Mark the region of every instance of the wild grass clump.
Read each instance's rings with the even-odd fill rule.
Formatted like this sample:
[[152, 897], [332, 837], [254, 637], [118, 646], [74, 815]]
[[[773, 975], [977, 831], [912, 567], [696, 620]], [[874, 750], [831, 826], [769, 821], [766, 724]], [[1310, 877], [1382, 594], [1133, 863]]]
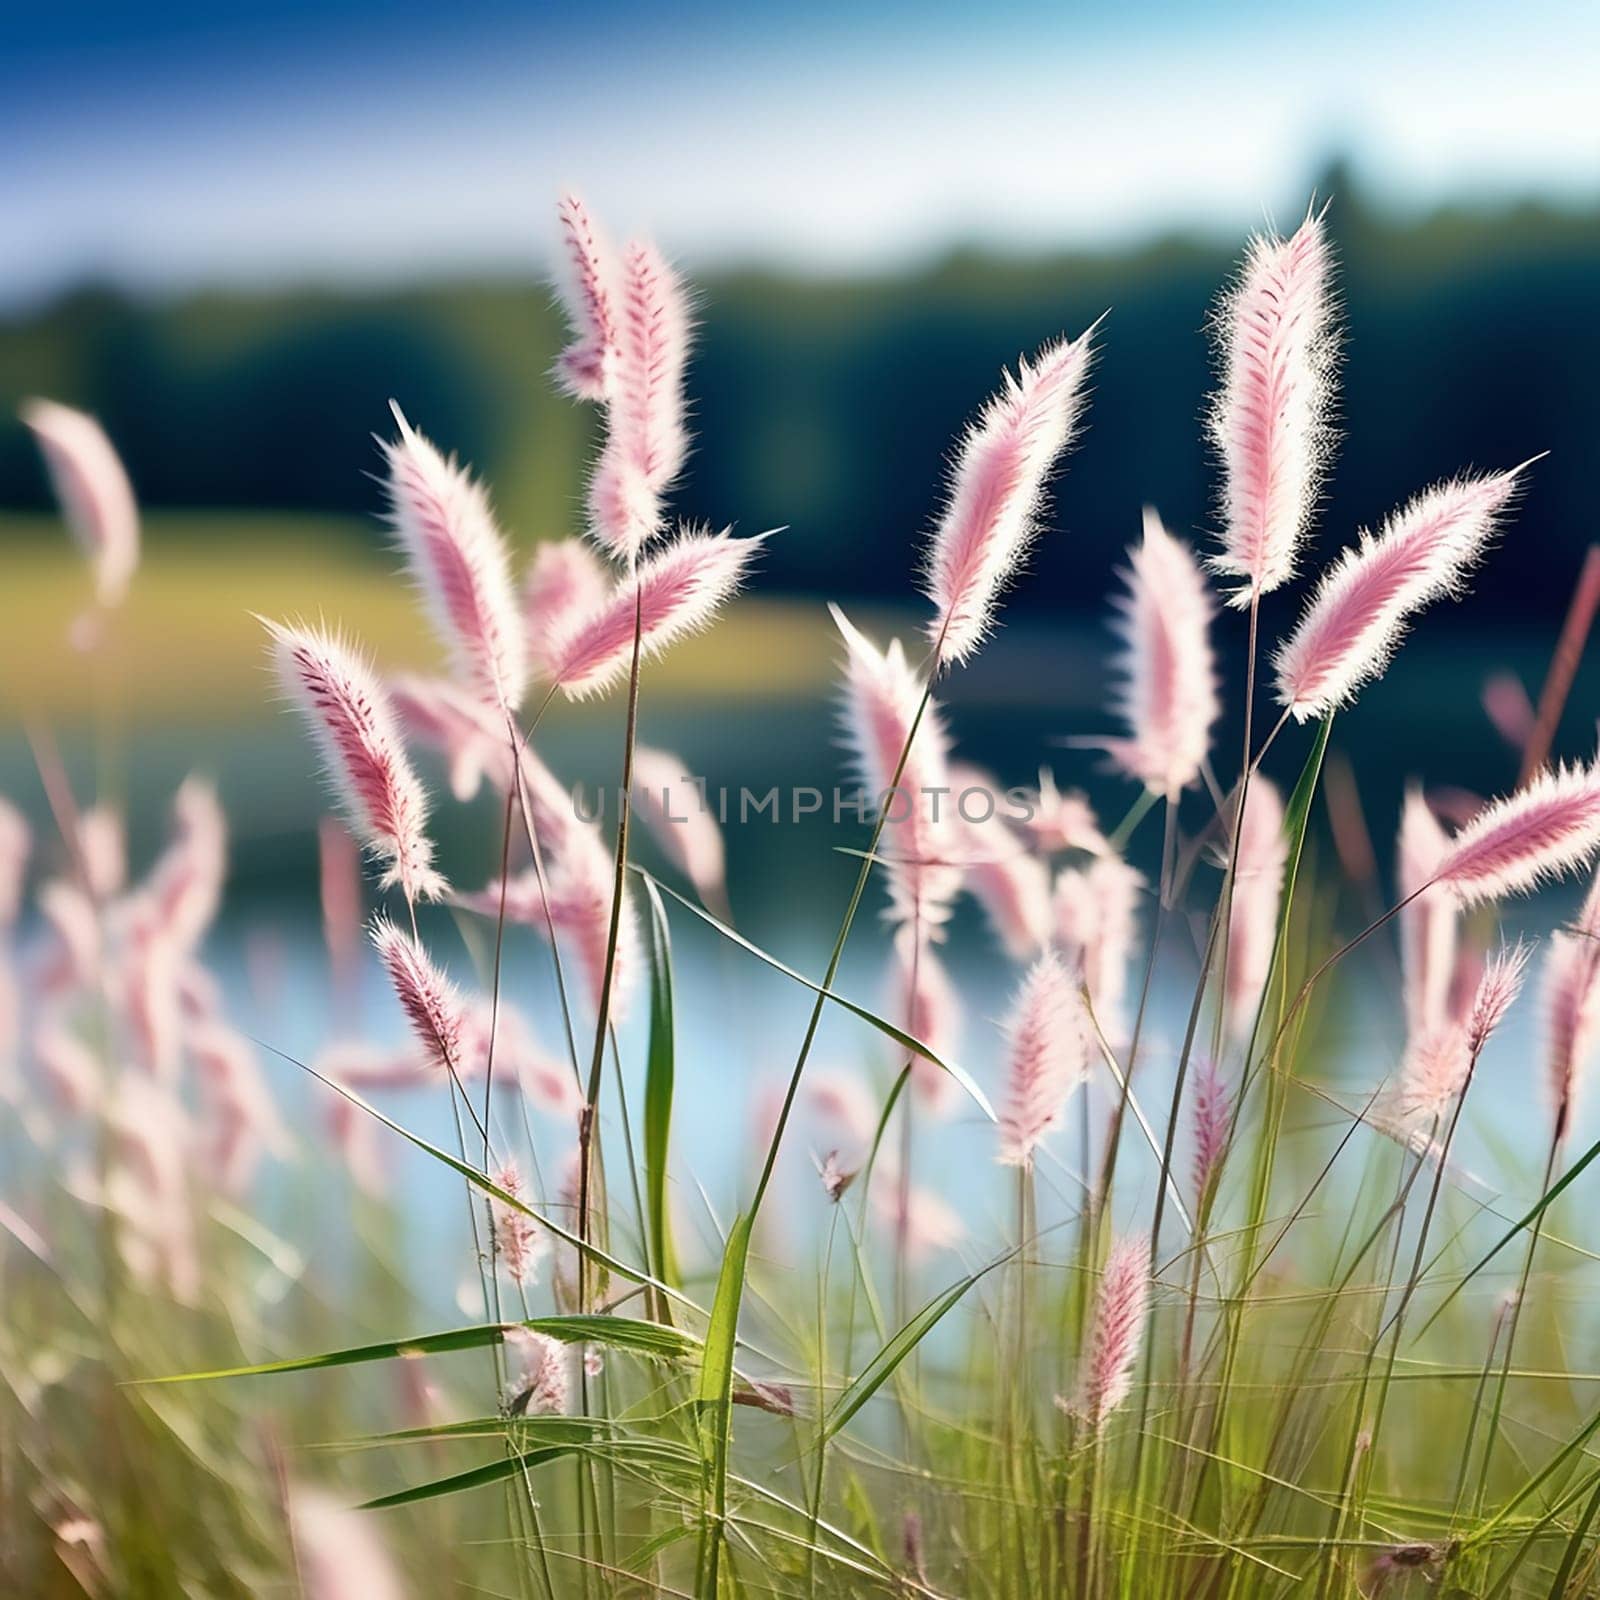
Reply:
[[[47, 734], [34, 736], [56, 846], [0, 803], [0, 1063], [8, 1063], [0, 1388], [0, 1575], [9, 1594], [288, 1594], [335, 1600], [443, 1593], [1167, 1597], [1589, 1594], [1600, 1581], [1600, 1399], [1574, 1285], [1595, 1244], [1576, 1189], [1600, 1151], [1575, 1136], [1581, 1084], [1600, 1039], [1600, 883], [1539, 951], [1496, 932], [1504, 898], [1590, 866], [1600, 848], [1600, 774], [1584, 763], [1532, 767], [1497, 800], [1409, 791], [1398, 824], [1396, 897], [1355, 922], [1314, 830], [1334, 714], [1378, 685], [1404, 628], [1487, 559], [1525, 472], [1457, 476], [1318, 562], [1311, 548], [1318, 489], [1332, 468], [1337, 317], [1325, 217], [1255, 241], [1215, 316], [1221, 380], [1206, 417], [1221, 474], [1219, 547], [1206, 556], [1147, 509], [1117, 606], [1112, 733], [1075, 728], [1129, 783], [1126, 814], [1104, 823], [1047, 769], [1025, 794], [964, 763], [945, 685], [981, 651], [1047, 517], [1046, 490], [1085, 418], [1091, 364], [1116, 359], [1110, 333], [1060, 335], [1006, 376], [959, 442], [920, 580], [934, 613], [917, 641], [878, 641], [836, 609], [844, 736], [871, 806], [848, 844], [855, 881], [822, 961], [784, 962], [735, 926], [721, 831], [682, 758], [639, 741], [650, 664], [752, 581], [765, 539], [668, 526], [687, 447], [688, 294], [648, 241], [614, 252], [579, 201], [562, 202], [572, 339], [554, 373], [603, 425], [580, 539], [541, 545], [520, 584], [485, 488], [405, 421], [383, 449], [391, 525], [450, 671], [388, 680], [333, 627], [266, 623], [279, 683], [305, 717], [343, 819], [322, 833], [322, 908], [334, 1002], [327, 1050], [306, 1064], [326, 1127], [294, 1127], [206, 952], [227, 872], [226, 817], [198, 778], [178, 793], [168, 845], [135, 877], [112, 796], [80, 808]], [[705, 1003], [674, 963], [674, 940], [714, 942], [738, 974], [776, 973], [806, 1001], [751, 1138], [734, 1209], [694, 1185], [692, 1158], [714, 1131], [674, 1127], [685, 1074], [749, 1080], [757, 1063], [678, 1052], [679, 1019]], [[90, 419], [40, 401], [26, 411], [94, 571], [89, 650], [102, 648], [137, 560], [137, 511], [110, 445]], [[614, 816], [588, 814], [538, 752], [549, 705], [623, 695]], [[1543, 1109], [1506, 1126], [1508, 1170], [1543, 1174], [1532, 1192], [1496, 1193], [1461, 1158], [1469, 1092], [1490, 1069]], [[440, 875], [424, 776], [441, 767], [457, 801], [494, 791], [490, 881], [452, 887]], [[997, 1023], [970, 1019], [947, 934], [964, 895], [984, 909], [1012, 996]], [[384, 1194], [382, 1151], [400, 1141], [448, 1176], [465, 1224], [410, 1231]], [[385, 1047], [353, 1027], [364, 926], [409, 1036]], [[817, 1059], [824, 1019], [840, 1015], [893, 1067], [872, 1077]], [[554, 983], [533, 1017], [504, 958], [514, 928], [534, 929]], [[1544, 1007], [1539, 1063], [1496, 1058], [1530, 969]], [[1389, 953], [1398, 1026], [1348, 1060], [1349, 1012], [1379, 1016], [1377, 949]], [[878, 946], [886, 1000], [843, 993], [846, 949]], [[449, 1107], [445, 1137], [380, 1107], [399, 1091]], [[675, 884], [635, 860], [636, 822], [658, 835]], [[1275, 591], [1314, 564], [1321, 569], [1297, 624]], [[1549, 702], [1538, 722], [1497, 714], [1529, 748], [1555, 725]], [[1345, 838], [1358, 793], [1344, 782], [1330, 800]], [[1157, 868], [1130, 859], [1160, 822]], [[1257, 705], [1264, 654], [1277, 711]], [[1551, 681], [1571, 683], [1571, 630]], [[1235, 586], [1219, 610], [1206, 567]]]

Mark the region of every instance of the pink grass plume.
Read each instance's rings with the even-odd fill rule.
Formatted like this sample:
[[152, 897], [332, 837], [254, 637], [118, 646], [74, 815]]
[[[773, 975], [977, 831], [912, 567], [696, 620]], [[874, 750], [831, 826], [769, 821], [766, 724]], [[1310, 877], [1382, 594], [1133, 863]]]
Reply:
[[957, 833], [948, 760], [948, 740], [940, 712], [895, 639], [882, 651], [855, 628], [835, 605], [829, 608], [846, 648], [843, 678], [842, 727], [869, 809], [886, 813], [878, 850], [887, 864], [891, 920], [923, 941], [939, 937], [961, 883], [961, 840]]
[[1048, 854], [1077, 850], [1093, 855], [1107, 854], [1109, 846], [1088, 799], [1080, 792], [1059, 790], [1052, 772], [1041, 768], [1038, 788], [1029, 795], [1032, 814], [1024, 824], [1038, 849]]
[[994, 932], [1012, 961], [1031, 961], [1051, 939], [1053, 924], [1049, 868], [1004, 816], [999, 785], [990, 774], [964, 764], [954, 764], [950, 772], [955, 830], [964, 884], [983, 907]]
[[[951, 1061], [959, 1047], [964, 1017], [960, 999], [949, 974], [926, 940], [916, 941], [911, 927], [903, 928], [895, 938], [886, 1014], [942, 1061]], [[919, 1053], [913, 1060], [911, 1084], [920, 1102], [936, 1115], [947, 1113], [957, 1094], [954, 1079], [936, 1062]]]
[[569, 626], [600, 608], [610, 586], [609, 576], [591, 547], [581, 539], [569, 538], [542, 542], [535, 551], [522, 581], [521, 600], [526, 646], [531, 669], [540, 679], [549, 676], [552, 644]]
[[476, 797], [485, 776], [503, 793], [511, 786], [513, 769], [510, 736], [505, 717], [471, 691], [447, 679], [404, 674], [393, 679], [388, 686], [392, 702], [409, 739], [432, 749], [442, 755], [452, 796], [463, 803]]
[[521, 611], [511, 578], [508, 550], [482, 485], [411, 427], [397, 403], [390, 401], [400, 437], [382, 445], [386, 466], [390, 521], [411, 576], [423, 598], [433, 628], [450, 655], [456, 676], [497, 707], [514, 708], [521, 702], [527, 675], [527, 660]]
[[660, 533], [664, 521], [663, 496], [681, 471], [688, 449], [683, 386], [692, 331], [687, 296], [680, 279], [654, 245], [641, 241], [627, 247], [619, 274], [614, 374], [607, 392], [608, 434], [589, 486], [588, 503], [591, 533], [601, 548], [631, 567], [646, 542]]
[[1240, 581], [1230, 603], [1242, 607], [1291, 578], [1331, 448], [1330, 414], [1337, 343], [1332, 325], [1331, 258], [1321, 215], [1312, 214], [1288, 240], [1267, 232], [1251, 240], [1240, 277], [1223, 299], [1217, 315], [1222, 374], [1208, 417], [1208, 431], [1224, 470], [1222, 553], [1212, 561], [1216, 570]]
[[573, 338], [557, 359], [555, 375], [562, 388], [575, 398], [598, 402], [608, 400], [615, 381], [618, 353], [614, 276], [617, 268], [604, 237], [580, 197], [568, 192], [557, 205], [563, 237], [565, 271], [558, 274], [556, 285]]
[[293, 1485], [288, 1497], [295, 1558], [304, 1600], [404, 1600], [405, 1592], [396, 1566], [381, 1541], [378, 1524], [370, 1514], [341, 1505], [323, 1490]]
[[1547, 769], [1522, 788], [1486, 806], [1452, 839], [1434, 880], [1453, 890], [1464, 906], [1502, 898], [1587, 864], [1600, 849], [1600, 763]]
[[1562, 1140], [1569, 1129], [1578, 1094], [1600, 1041], [1600, 880], [1596, 878], [1573, 925], [1549, 936], [1543, 966], [1543, 994], [1548, 1084], [1555, 1120], [1555, 1137]]
[[209, 1169], [220, 1192], [237, 1199], [247, 1192], [264, 1155], [283, 1161], [293, 1152], [293, 1142], [270, 1093], [254, 1048], [243, 1035], [223, 1024], [209, 1023], [187, 1029], [186, 1044], [201, 1084]]
[[1111, 742], [1110, 753], [1119, 766], [1157, 793], [1171, 799], [1197, 779], [1209, 746], [1210, 730], [1220, 713], [1215, 663], [1208, 632], [1213, 606], [1200, 566], [1186, 546], [1167, 532], [1153, 509], [1145, 508], [1142, 546], [1129, 550], [1128, 594], [1119, 601], [1117, 628], [1124, 647], [1117, 663], [1120, 679], [1115, 694], [1115, 707], [1129, 728], [1128, 736]]
[[1364, 531], [1323, 574], [1294, 631], [1274, 654], [1277, 698], [1299, 722], [1318, 717], [1349, 702], [1363, 684], [1383, 674], [1411, 616], [1434, 599], [1458, 596], [1484, 551], [1517, 485], [1521, 467], [1493, 476], [1457, 478], [1422, 493], [1389, 518], [1376, 536]]
[[1075, 1399], [1063, 1407], [1083, 1419], [1093, 1434], [1101, 1434], [1112, 1412], [1129, 1396], [1143, 1336], [1149, 1295], [1149, 1244], [1140, 1238], [1126, 1238], [1113, 1245], [1106, 1262], [1094, 1306], [1083, 1371]]
[[506, 1329], [503, 1337], [508, 1369], [505, 1410], [511, 1416], [565, 1413], [568, 1408], [570, 1383], [568, 1349], [563, 1343], [533, 1329], [514, 1325]]
[[1050, 470], [1076, 434], [1084, 400], [1084, 384], [1093, 358], [1092, 329], [1076, 340], [1060, 340], [1042, 348], [1032, 362], [1020, 361], [1016, 377], [1005, 372], [1000, 391], [988, 401], [962, 439], [952, 472], [947, 503], [927, 552], [924, 589], [937, 611], [927, 630], [941, 665], [963, 662], [976, 652], [993, 627], [998, 597], [1017, 574], [1037, 536], [1041, 504]]
[[321, 628], [285, 625], [261, 619], [268, 630], [280, 683], [300, 707], [324, 761], [332, 787], [355, 834], [385, 868], [382, 887], [400, 886], [408, 901], [442, 897], [446, 885], [433, 866], [433, 845], [426, 831], [428, 801], [406, 757], [391, 702], [367, 661], [338, 635]]
[[1537, 720], [1534, 706], [1522, 681], [1512, 672], [1496, 672], [1484, 681], [1481, 699], [1485, 713], [1495, 730], [1510, 749], [1519, 754], [1525, 750], [1535, 731]]
[[1197, 1211], [1203, 1211], [1210, 1199], [1226, 1151], [1232, 1112], [1232, 1101], [1221, 1072], [1213, 1058], [1203, 1055], [1196, 1062], [1192, 1082], [1191, 1112], [1193, 1135], [1193, 1193]]
[[680, 758], [668, 752], [640, 745], [634, 755], [634, 800], [643, 821], [670, 860], [687, 877], [703, 901], [714, 908], [726, 906], [725, 855], [722, 832], [708, 804], [703, 783], [698, 783]]
[[1466, 1018], [1466, 1029], [1469, 1053], [1475, 1058], [1482, 1052], [1491, 1036], [1501, 1025], [1520, 994], [1533, 950], [1533, 946], [1520, 940], [1511, 945], [1504, 945], [1485, 963]]
[[570, 622], [549, 645], [549, 676], [571, 700], [582, 700], [608, 691], [628, 676], [638, 613], [642, 660], [656, 659], [676, 641], [708, 628], [723, 604], [740, 588], [763, 537], [734, 540], [730, 534], [685, 530], [677, 539], [639, 566], [634, 576], [614, 588], [598, 608]]
[[1415, 785], [1408, 788], [1404, 799], [1398, 845], [1397, 882], [1401, 898], [1412, 897], [1399, 913], [1403, 990], [1409, 1035], [1419, 1039], [1438, 1030], [1446, 1019], [1457, 955], [1459, 910], [1455, 897], [1445, 888], [1431, 885], [1451, 842], [1420, 791]]
[[462, 998], [457, 988], [434, 964], [414, 936], [381, 915], [370, 924], [370, 937], [418, 1043], [432, 1066], [457, 1078], [462, 1071], [464, 1018]]
[[1141, 875], [1115, 855], [1095, 860], [1087, 869], [1065, 868], [1057, 875], [1053, 892], [1057, 948], [1080, 971], [1098, 1026], [1110, 1041], [1117, 1043], [1127, 1036], [1127, 1022], [1124, 1013], [1127, 967], [1137, 940], [1137, 907], [1145, 883]]
[[1034, 1151], [1047, 1132], [1059, 1124], [1071, 1093], [1085, 1080], [1089, 1058], [1079, 995], [1071, 972], [1056, 953], [1048, 950], [1031, 966], [1016, 995], [1006, 1027], [1008, 1063], [1007, 1091], [998, 1119], [998, 1160], [1004, 1165], [1031, 1166]]
[[1282, 798], [1273, 782], [1257, 774], [1249, 782], [1241, 825], [1230, 912], [1224, 1001], [1229, 1035], [1237, 1042], [1249, 1037], [1270, 969], [1276, 938], [1288, 848]]
[[[491, 1199], [490, 1206], [496, 1267], [512, 1284], [530, 1287], [536, 1280], [538, 1263], [549, 1251], [549, 1237], [527, 1213], [498, 1200]], [[513, 1162], [498, 1170], [494, 1177], [496, 1185], [514, 1198], [525, 1201], [525, 1186], [518, 1166]]]
[[[85, 414], [43, 398], [25, 401], [19, 413], [40, 447], [65, 522], [91, 565], [96, 605], [102, 613], [121, 605], [138, 564], [140, 552], [139, 516], [133, 490], [120, 458], [98, 421]], [[92, 641], [92, 618], [75, 629], [75, 638], [80, 644]]]
[[32, 834], [25, 818], [7, 799], [0, 795], [0, 933], [14, 927], [21, 909], [29, 859], [32, 847]]

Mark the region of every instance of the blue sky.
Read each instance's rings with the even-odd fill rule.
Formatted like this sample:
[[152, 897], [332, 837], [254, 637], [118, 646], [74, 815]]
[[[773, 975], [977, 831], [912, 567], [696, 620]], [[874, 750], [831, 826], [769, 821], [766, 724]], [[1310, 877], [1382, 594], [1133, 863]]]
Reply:
[[1600, 8], [1565, 0], [1313, 4], [1201, 3], [920, 5], [758, 4], [373, 4], [368, 0], [222, 5], [17, 7], [0, 24], [0, 199], [10, 240], [0, 256], [0, 300], [27, 300], [93, 273], [158, 291], [201, 283], [387, 279], [519, 266], [547, 247], [550, 198], [562, 183], [579, 186], [620, 231], [648, 225], [689, 262], [755, 258], [812, 270], [887, 265], [969, 236], [1024, 247], [1140, 236], [1173, 224], [1238, 232], [1269, 213], [1298, 209], [1315, 166], [1333, 149], [1352, 155], [1362, 176], [1392, 205], [1533, 193], [1581, 204], [1600, 199]]

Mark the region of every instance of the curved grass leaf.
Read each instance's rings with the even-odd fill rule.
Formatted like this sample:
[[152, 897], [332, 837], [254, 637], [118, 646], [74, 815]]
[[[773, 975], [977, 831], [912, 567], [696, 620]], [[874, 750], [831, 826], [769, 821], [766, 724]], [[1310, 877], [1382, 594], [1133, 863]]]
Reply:
[[716, 1569], [722, 1521], [725, 1517], [731, 1425], [731, 1399], [738, 1316], [748, 1262], [752, 1217], [747, 1212], [737, 1217], [729, 1231], [706, 1334], [705, 1349], [697, 1395], [698, 1436], [702, 1473], [702, 1488], [711, 1512], [702, 1522], [700, 1565], [703, 1578], [702, 1590], [716, 1593]]
[[540, 1317], [522, 1322], [488, 1323], [400, 1340], [386, 1341], [309, 1356], [244, 1366], [134, 1380], [147, 1385], [192, 1382], [306, 1371], [405, 1357], [456, 1352], [499, 1343], [508, 1328], [525, 1327], [565, 1343], [596, 1343], [661, 1359], [682, 1359], [700, 1352], [700, 1342], [687, 1332], [647, 1321], [598, 1314]]
[[571, 1454], [580, 1447], [575, 1444], [558, 1444], [496, 1460], [476, 1468], [369, 1500], [360, 1504], [357, 1509], [366, 1510], [385, 1509], [441, 1497], [500, 1482], [520, 1475], [525, 1471]]
[[824, 1441], [834, 1436], [880, 1388], [928, 1334], [974, 1285], [1017, 1253], [1015, 1247], [934, 1297], [885, 1344], [841, 1395], [825, 1422], [822, 1435]]
[[650, 1030], [644, 1096], [644, 1147], [649, 1263], [663, 1280], [676, 1285], [680, 1280], [671, 1232], [667, 1187], [671, 1121], [675, 1073], [674, 996], [671, 943], [665, 912], [655, 881], [647, 877], [643, 882], [650, 908], [651, 946]]
[[666, 885], [659, 883], [639, 867], [631, 867], [633, 871], [714, 928], [724, 937], [782, 974], [854, 1015], [915, 1056], [920, 1056], [951, 1076], [991, 1122], [996, 1121], [996, 1114], [987, 1096], [965, 1069], [944, 1059], [929, 1046], [865, 1007], [830, 989], [816, 983], [751, 942], [712, 914]]

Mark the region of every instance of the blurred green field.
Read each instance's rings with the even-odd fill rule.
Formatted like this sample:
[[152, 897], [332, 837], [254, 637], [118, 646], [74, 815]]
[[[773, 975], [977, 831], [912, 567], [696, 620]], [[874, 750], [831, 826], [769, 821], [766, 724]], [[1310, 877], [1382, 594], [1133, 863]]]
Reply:
[[[89, 600], [84, 566], [57, 520], [1, 515], [0, 706], [7, 714], [73, 724], [113, 710], [135, 725], [255, 724], [278, 716], [258, 629], [250, 615], [322, 618], [350, 629], [387, 668], [432, 669], [439, 661], [433, 639], [418, 626], [412, 594], [392, 559], [366, 541], [359, 519], [265, 514], [189, 512], [160, 514], [145, 519], [145, 553], [137, 580], [111, 627], [105, 659], [93, 667], [62, 649], [70, 625]], [[826, 611], [812, 602], [745, 598], [735, 604], [714, 632], [681, 645], [651, 671], [651, 695], [668, 702], [785, 699], [814, 694], [827, 683], [834, 651]]]

